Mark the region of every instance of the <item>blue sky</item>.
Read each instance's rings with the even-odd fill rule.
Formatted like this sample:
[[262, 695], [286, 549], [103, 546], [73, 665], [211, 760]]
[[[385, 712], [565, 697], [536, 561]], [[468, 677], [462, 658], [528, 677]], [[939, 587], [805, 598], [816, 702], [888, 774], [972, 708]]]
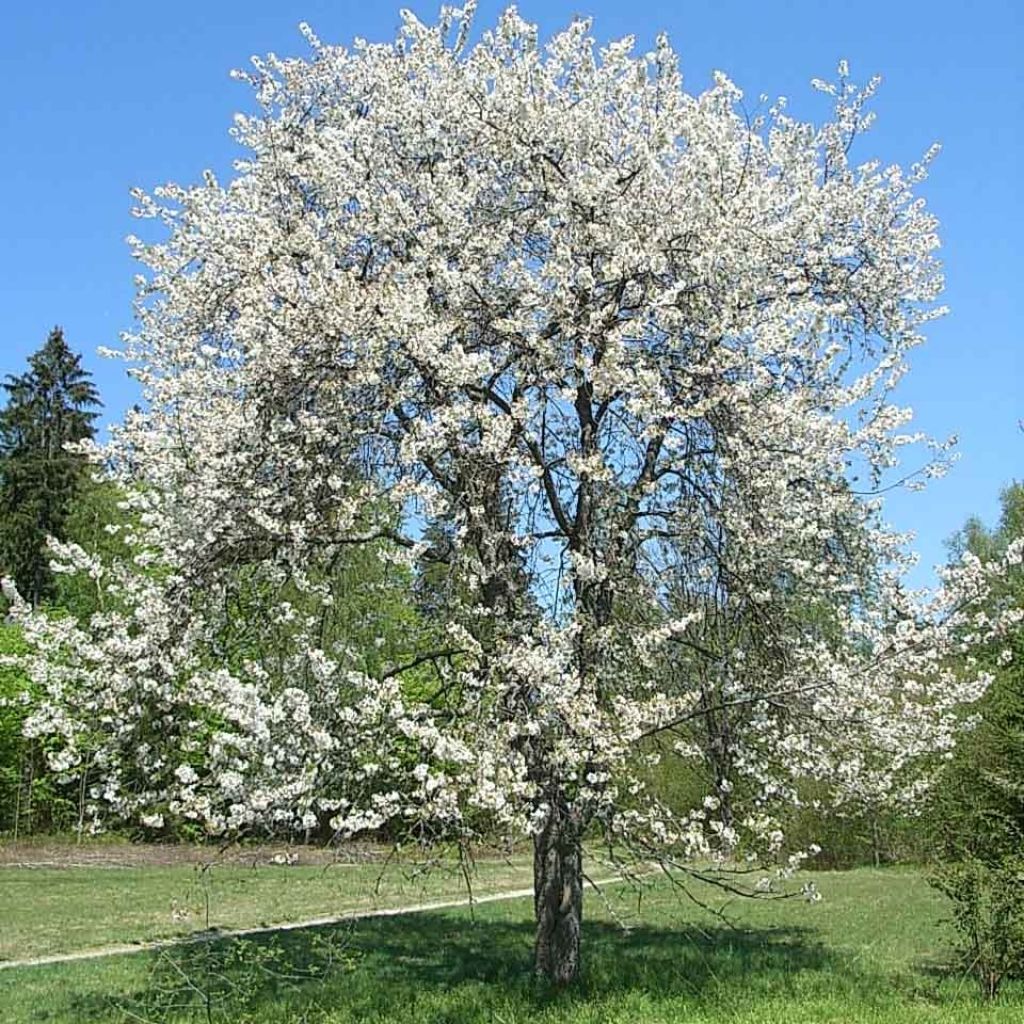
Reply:
[[[786, 95], [797, 116], [819, 116], [823, 110], [807, 84], [812, 77], [830, 77], [839, 58], [847, 57], [855, 80], [883, 74], [876, 129], [861, 143], [860, 156], [910, 163], [935, 140], [944, 146], [924, 194], [942, 222], [950, 316], [932, 327], [897, 398], [916, 409], [918, 427], [940, 437], [959, 433], [962, 458], [950, 475], [921, 494], [895, 494], [888, 504], [888, 519], [901, 529], [915, 529], [923, 563], [916, 580], [929, 581], [929, 566], [944, 559], [943, 541], [971, 514], [994, 518], [1001, 486], [1024, 473], [1022, 321], [1022, 163], [1024, 6], [1011, 2], [797, 0], [793, 2], [610, 0], [523, 0], [519, 10], [549, 33], [578, 13], [594, 15], [596, 36], [603, 40], [633, 32], [644, 47], [664, 28], [680, 53], [688, 89], [701, 90], [716, 67], [727, 72], [749, 97]], [[392, 38], [399, 4], [334, 0], [178, 0], [172, 5], [74, 0], [28, 3], [11, 0], [0, 14], [0, 69], [6, 92], [0, 108], [0, 298], [0, 373], [18, 372], [55, 322], [63, 325], [70, 344], [83, 352], [107, 402], [107, 420], [116, 419], [136, 396], [120, 365], [96, 357], [96, 346], [115, 346], [119, 332], [130, 326], [133, 266], [123, 240], [132, 230], [130, 187], [195, 181], [207, 166], [226, 178], [234, 152], [228, 132], [232, 114], [250, 104], [246, 88], [227, 76], [255, 53], [305, 54], [297, 22], [307, 20], [325, 42]], [[483, 0], [477, 22], [490, 23], [503, 4]], [[437, 6], [414, 1], [410, 5], [422, 18], [432, 18]]]

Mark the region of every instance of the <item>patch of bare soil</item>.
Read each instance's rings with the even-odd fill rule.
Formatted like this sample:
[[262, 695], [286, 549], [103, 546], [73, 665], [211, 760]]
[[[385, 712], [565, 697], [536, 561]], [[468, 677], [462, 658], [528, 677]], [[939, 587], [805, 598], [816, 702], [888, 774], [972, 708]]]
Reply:
[[257, 867], [274, 864], [302, 865], [355, 864], [381, 860], [388, 854], [385, 847], [368, 843], [346, 843], [329, 847], [280, 843], [258, 844], [183, 844], [137, 843], [109, 840], [86, 840], [79, 844], [73, 840], [33, 838], [29, 840], [0, 840], [0, 867], [41, 868], [124, 868], [150, 866], [191, 866], [215, 863]]

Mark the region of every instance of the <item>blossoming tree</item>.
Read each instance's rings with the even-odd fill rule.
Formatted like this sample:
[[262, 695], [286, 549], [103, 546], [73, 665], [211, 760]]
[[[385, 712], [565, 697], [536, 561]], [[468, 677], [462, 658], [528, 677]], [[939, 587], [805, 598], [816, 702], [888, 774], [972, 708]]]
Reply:
[[[929, 597], [902, 588], [905, 539], [883, 528], [875, 492], [897, 465], [909, 414], [888, 400], [941, 290], [935, 221], [914, 193], [927, 170], [849, 162], [874, 87], [819, 83], [835, 113], [819, 127], [790, 118], [782, 101], [752, 116], [725, 75], [699, 96], [686, 93], [668, 40], [637, 56], [630, 38], [598, 50], [581, 19], [544, 45], [512, 8], [470, 48], [468, 8], [427, 27], [407, 12], [394, 45], [325, 46], [306, 29], [312, 59], [253, 61], [259, 115], [236, 117], [235, 137], [248, 152], [232, 181], [138, 194], [138, 213], [166, 227], [158, 242], [139, 242], [139, 329], [124, 345], [148, 397], [102, 453], [130, 497], [132, 562], [99, 564], [74, 548], [56, 547], [60, 567], [93, 574], [107, 602], [89, 624], [46, 620], [20, 605], [34, 678], [50, 696], [30, 728], [63, 735], [62, 767], [91, 766], [94, 802], [158, 827], [166, 814], [195, 819], [214, 832], [325, 824], [344, 836], [379, 827], [426, 842], [501, 834], [535, 845], [536, 970], [563, 984], [579, 972], [584, 837], [604, 838], [611, 854], [688, 870], [781, 852], [779, 812], [809, 777], [846, 794], [897, 788], [905, 763], [951, 745], [960, 706], [980, 693], [986, 677], [955, 675], [946, 658], [998, 565], [965, 562]], [[410, 631], [405, 652], [386, 660], [323, 638], [338, 597], [336, 568], [354, 550], [444, 576], [444, 623]], [[708, 790], [692, 808], [669, 807], [648, 784], [651, 763], [664, 754], [699, 765]], [[1003, 623], [979, 617], [974, 632], [991, 636]], [[926, 472], [941, 469], [944, 447], [934, 445]]]

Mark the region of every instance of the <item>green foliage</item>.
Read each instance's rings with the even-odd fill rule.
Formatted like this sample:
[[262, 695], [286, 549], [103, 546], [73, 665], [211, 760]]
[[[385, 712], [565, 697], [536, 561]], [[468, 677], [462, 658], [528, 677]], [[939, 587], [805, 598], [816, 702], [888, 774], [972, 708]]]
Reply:
[[[129, 515], [119, 507], [124, 495], [116, 485], [108, 481], [95, 481], [85, 476], [80, 482], [78, 492], [65, 522], [65, 540], [79, 545], [90, 554], [99, 556], [105, 561], [113, 557], [123, 557], [128, 553], [122, 537], [122, 531], [130, 525]], [[85, 620], [93, 613], [104, 609], [104, 596], [97, 582], [84, 574], [59, 574], [53, 581], [50, 604], [57, 613], [70, 613], [80, 620]]]
[[8, 375], [3, 387], [9, 400], [0, 414], [0, 571], [14, 579], [24, 597], [36, 605], [52, 594], [53, 584], [45, 542], [47, 535], [65, 539], [65, 527], [87, 471], [83, 458], [64, 449], [67, 444], [92, 438], [100, 398], [78, 356], [69, 349], [59, 326], [51, 332], [42, 348], [30, 358], [28, 371], [20, 376]]
[[[18, 791], [21, 784], [22, 767], [25, 742], [21, 732], [25, 711], [22, 695], [27, 689], [27, 680], [17, 668], [0, 664], [0, 832], [4, 831], [17, 818], [18, 804]], [[10, 626], [4, 625], [0, 627], [0, 658], [25, 653], [19, 631]]]
[[942, 863], [931, 876], [932, 885], [950, 899], [953, 905], [953, 921], [959, 938], [958, 953], [964, 969], [976, 976], [984, 996], [994, 999], [1005, 978], [1020, 978], [1024, 972], [1024, 856], [1008, 854], [988, 862], [973, 858]]
[[905, 810], [882, 807], [834, 808], [823, 799], [823, 787], [810, 780], [800, 782], [801, 801], [782, 822], [782, 827], [792, 848], [806, 850], [813, 844], [821, 848], [811, 863], [817, 868], [843, 870], [865, 865], [874, 865], [922, 863], [928, 859], [928, 848], [920, 816]]
[[[977, 724], [963, 740], [942, 775], [930, 808], [931, 828], [937, 863], [932, 883], [953, 902], [953, 920], [960, 938], [959, 952], [987, 995], [994, 996], [1004, 977], [1024, 977], [1024, 721], [1024, 630], [1023, 626], [997, 647], [979, 651], [978, 660], [993, 676], [993, 683], [975, 709]], [[1002, 494], [1002, 516], [995, 531], [972, 519], [953, 543], [954, 551], [992, 559], [1014, 539], [1024, 536], [1024, 487], [1016, 483]], [[1024, 605], [1024, 571], [1019, 568], [1008, 576], [992, 597], [993, 602]]]
[[75, 803], [47, 766], [45, 749], [39, 741], [22, 735], [24, 721], [35, 705], [35, 694], [29, 680], [18, 668], [3, 663], [4, 659], [26, 653], [26, 648], [17, 627], [0, 623], [0, 832], [15, 835], [36, 831], [53, 831], [68, 828], [75, 820]]
[[[1019, 852], [1024, 841], [1024, 626], [1002, 642], [976, 652], [979, 663], [994, 676], [990, 688], [974, 710], [977, 723], [959, 744], [942, 777], [933, 799], [932, 816], [937, 852], [946, 861], [975, 859], [992, 866]], [[996, 555], [1013, 540], [1024, 535], [1024, 487], [1016, 483], [1002, 494], [1003, 513], [997, 529], [989, 531], [976, 521], [971, 521], [953, 545], [985, 559]], [[1024, 569], [1019, 567], [1005, 579], [992, 598], [993, 602], [1024, 604]]]

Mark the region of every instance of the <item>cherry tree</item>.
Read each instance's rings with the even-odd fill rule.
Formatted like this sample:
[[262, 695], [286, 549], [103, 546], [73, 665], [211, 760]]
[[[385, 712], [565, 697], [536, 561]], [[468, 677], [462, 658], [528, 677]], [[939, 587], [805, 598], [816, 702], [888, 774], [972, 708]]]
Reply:
[[[158, 241], [136, 241], [139, 328], [123, 345], [147, 396], [99, 453], [128, 495], [131, 560], [102, 563], [71, 547], [55, 546], [56, 567], [93, 575], [107, 602], [88, 624], [51, 620], [15, 605], [34, 652], [26, 665], [48, 697], [29, 728], [63, 736], [62, 768], [91, 767], [94, 805], [158, 828], [167, 816], [197, 820], [213, 833], [328, 827], [341, 837], [381, 828], [423, 844], [500, 835], [534, 844], [537, 971], [563, 984], [579, 972], [584, 838], [605, 843], [610, 856], [697, 874], [789, 855], [779, 817], [809, 778], [847, 795], [901, 789], [908, 763], [951, 747], [963, 706], [985, 688], [985, 674], [954, 672], [948, 653], [1006, 625], [976, 612], [989, 580], [1006, 566], [967, 560], [928, 596], [905, 588], [906, 538], [884, 527], [878, 495], [911, 451], [929, 476], [943, 471], [946, 448], [908, 430], [909, 413], [890, 399], [942, 291], [935, 220], [916, 195], [932, 154], [911, 169], [850, 161], [875, 85], [815, 82], [833, 110], [820, 126], [791, 118], [783, 101], [750, 103], [724, 74], [700, 95], [688, 94], [666, 37], [641, 55], [630, 38], [598, 48], [584, 19], [544, 43], [512, 7], [470, 47], [471, 4], [427, 26], [406, 11], [395, 43], [324, 46], [308, 28], [309, 60], [253, 60], [256, 115], [235, 117], [234, 135], [246, 152], [232, 180], [137, 193], [138, 215], [159, 222]], [[324, 641], [339, 594], [335, 567], [354, 550], [444, 580], [443, 621], [409, 630], [407, 649], [383, 661], [357, 646]], [[700, 769], [708, 790], [692, 807], [670, 806], [649, 783], [652, 765], [662, 756]]]

